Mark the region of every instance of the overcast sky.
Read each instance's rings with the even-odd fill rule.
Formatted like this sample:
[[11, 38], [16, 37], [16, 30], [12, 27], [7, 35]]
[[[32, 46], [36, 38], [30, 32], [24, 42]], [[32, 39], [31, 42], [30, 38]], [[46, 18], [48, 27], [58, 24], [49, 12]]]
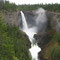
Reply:
[[14, 2], [18, 5], [19, 4], [33, 4], [44, 3], [42, 4], [49, 3], [59, 3], [60, 5], [60, 0], [9, 0], [7, 1]]

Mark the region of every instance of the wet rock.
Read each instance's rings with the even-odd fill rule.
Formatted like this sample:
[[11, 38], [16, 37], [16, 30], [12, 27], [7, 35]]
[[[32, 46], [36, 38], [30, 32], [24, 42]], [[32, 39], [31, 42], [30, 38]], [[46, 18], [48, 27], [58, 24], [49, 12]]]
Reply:
[[25, 32], [21, 31], [25, 39], [26, 41], [27, 39], [27, 44], [26, 44], [29, 49], [31, 46], [31, 42], [30, 42], [28, 37]]

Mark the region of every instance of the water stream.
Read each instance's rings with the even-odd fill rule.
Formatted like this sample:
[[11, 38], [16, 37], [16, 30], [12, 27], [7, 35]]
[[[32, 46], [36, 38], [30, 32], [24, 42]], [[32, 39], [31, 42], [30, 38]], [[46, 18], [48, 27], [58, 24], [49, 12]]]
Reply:
[[23, 12], [21, 11], [22, 23], [23, 27], [22, 31], [26, 33], [29, 38], [29, 39], [31, 43], [31, 48], [29, 50], [31, 54], [32, 58], [32, 60], [38, 60], [38, 54], [41, 50], [40, 46], [39, 48], [36, 41], [34, 37], [34, 34], [37, 34], [37, 27], [34, 26], [34, 27], [29, 28], [25, 17]]

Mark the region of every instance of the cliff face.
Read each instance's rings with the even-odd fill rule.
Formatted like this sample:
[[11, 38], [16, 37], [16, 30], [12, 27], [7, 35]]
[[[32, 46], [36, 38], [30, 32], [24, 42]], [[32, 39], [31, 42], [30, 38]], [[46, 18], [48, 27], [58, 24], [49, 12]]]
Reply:
[[47, 11], [47, 16], [48, 20], [50, 23], [51, 28], [57, 30], [55, 31], [60, 32], [60, 13], [50, 12]]
[[6, 23], [8, 23], [10, 25], [14, 25], [14, 24], [18, 26], [18, 13], [20, 12], [10, 12], [6, 11], [2, 13], [2, 17], [5, 19]]
[[[50, 12], [51, 11], [46, 11], [47, 18], [48, 22], [48, 26], [50, 26], [50, 27], [58, 32], [60, 32], [60, 13]], [[19, 11], [17, 12], [4, 12], [3, 11], [2, 16], [5, 20], [7, 24], [8, 23], [10, 25], [14, 25], [14, 24], [18, 26], [21, 24], [21, 16]], [[37, 25], [36, 24], [34, 19], [36, 19], [37, 16], [34, 12], [36, 11], [24, 11], [25, 16], [27, 20], [29, 27]], [[30, 24], [31, 22], [31, 26]], [[20, 15], [20, 16], [19, 17], [19, 15]], [[33, 18], [33, 17], [34, 17], [35, 18]]]
[[[36, 40], [37, 39], [39, 46], [41, 46], [41, 47], [47, 44], [52, 38], [55, 33], [55, 32], [60, 33], [60, 13], [58, 13], [46, 11], [47, 19], [48, 20], [47, 27], [43, 33], [43, 31], [38, 33], [39, 34], [35, 35]], [[49, 39], [49, 40], [48, 41], [48, 39]]]

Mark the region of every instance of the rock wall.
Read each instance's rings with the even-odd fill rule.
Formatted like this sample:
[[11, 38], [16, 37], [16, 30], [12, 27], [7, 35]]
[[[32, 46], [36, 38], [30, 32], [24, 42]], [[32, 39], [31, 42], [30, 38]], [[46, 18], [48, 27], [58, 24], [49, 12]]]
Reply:
[[[46, 11], [47, 19], [48, 19], [48, 25], [49, 25], [49, 27], [50, 27], [58, 32], [60, 32], [60, 13], [55, 13], [55, 12]], [[21, 16], [19, 18], [20, 12], [18, 11], [17, 12], [6, 12], [6, 11], [2, 13], [2, 17], [5, 19], [6, 23], [8, 23], [9, 25], [14, 25], [14, 24], [16, 25], [19, 26], [21, 22]], [[34, 13], [35, 11], [24, 11], [27, 21], [30, 28], [31, 26], [33, 26], [37, 24], [35, 23], [34, 19], [36, 19], [36, 16], [35, 13]], [[32, 25], [29, 24], [31, 23]], [[34, 16], [35, 16], [35, 17]], [[34, 18], [33, 18], [34, 17]]]
[[55, 31], [60, 32], [60, 13], [52, 12], [47, 11], [47, 17], [50, 23], [51, 28], [57, 30]]
[[14, 25], [14, 24], [18, 26], [18, 16], [19, 12], [12, 12], [4, 11], [2, 14], [2, 16], [5, 20], [6, 23], [8, 23], [8, 25]]

